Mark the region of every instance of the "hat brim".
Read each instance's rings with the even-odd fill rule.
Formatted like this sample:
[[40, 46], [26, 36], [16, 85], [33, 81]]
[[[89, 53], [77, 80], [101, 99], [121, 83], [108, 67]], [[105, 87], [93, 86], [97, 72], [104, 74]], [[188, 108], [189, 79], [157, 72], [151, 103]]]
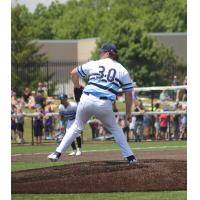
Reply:
[[101, 49], [98, 49], [99, 54], [100, 53], [105, 52], [109, 52], [104, 49], [100, 48]]
[[99, 49], [98, 52], [100, 53], [104, 52], [108, 52], [113, 54], [117, 54], [117, 51], [111, 51], [103, 49]]

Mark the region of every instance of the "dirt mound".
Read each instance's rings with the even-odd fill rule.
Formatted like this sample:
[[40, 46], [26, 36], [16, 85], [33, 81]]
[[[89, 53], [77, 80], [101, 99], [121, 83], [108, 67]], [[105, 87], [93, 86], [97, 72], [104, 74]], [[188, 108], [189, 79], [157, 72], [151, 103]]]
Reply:
[[145, 191], [186, 190], [187, 180], [186, 181], [187, 173], [187, 166], [186, 161], [180, 160], [174, 160], [146, 159], [140, 161], [138, 165], [129, 166], [126, 161], [100, 161], [80, 163], [73, 164], [53, 167], [15, 172], [12, 173], [12, 193], [65, 193], [98, 192]]

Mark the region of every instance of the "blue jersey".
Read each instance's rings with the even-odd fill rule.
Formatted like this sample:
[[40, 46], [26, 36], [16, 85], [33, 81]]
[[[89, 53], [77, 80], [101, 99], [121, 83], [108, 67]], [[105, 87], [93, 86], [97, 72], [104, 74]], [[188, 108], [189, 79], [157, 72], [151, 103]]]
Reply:
[[131, 91], [132, 91], [133, 87], [133, 84], [126, 69], [119, 63], [109, 58], [105, 58], [107, 59], [101, 59], [97, 61], [91, 61], [85, 64], [78, 66], [77, 69], [78, 75], [82, 78], [87, 77], [89, 78], [88, 85], [85, 87], [83, 92], [86, 92], [98, 97], [107, 97], [109, 100], [114, 101], [116, 100], [116, 96], [118, 93], [121, 87], [124, 92]]

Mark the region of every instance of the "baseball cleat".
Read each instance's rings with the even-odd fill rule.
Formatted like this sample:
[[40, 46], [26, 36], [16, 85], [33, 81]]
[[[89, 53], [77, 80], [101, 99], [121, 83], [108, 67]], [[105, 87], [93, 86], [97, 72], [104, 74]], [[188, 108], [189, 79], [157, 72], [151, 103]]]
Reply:
[[73, 151], [67, 155], [71, 156], [75, 156], [76, 154], [76, 150]]
[[61, 155], [61, 153], [57, 152], [55, 152], [51, 154], [48, 156], [48, 159], [52, 161], [53, 162], [59, 161], [58, 160]]
[[137, 159], [132, 159], [134, 160], [129, 161], [129, 165], [133, 165], [138, 164], [138, 163]]
[[135, 156], [134, 155], [130, 155], [132, 156], [127, 157], [127, 159], [129, 163], [129, 165], [139, 164], [138, 163], [138, 162]]
[[78, 147], [76, 154], [76, 156], [80, 156], [82, 153], [80, 149]]

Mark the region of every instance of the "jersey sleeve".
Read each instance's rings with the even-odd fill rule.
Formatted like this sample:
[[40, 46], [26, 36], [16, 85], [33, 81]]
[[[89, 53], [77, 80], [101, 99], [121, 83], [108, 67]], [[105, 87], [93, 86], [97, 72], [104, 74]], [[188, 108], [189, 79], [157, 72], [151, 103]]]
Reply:
[[77, 72], [80, 78], [83, 78], [88, 76], [90, 72], [91, 67], [94, 65], [94, 61], [90, 61], [86, 63], [78, 66], [77, 68]]
[[133, 83], [131, 79], [127, 70], [125, 70], [122, 77], [121, 81], [122, 83], [121, 82], [122, 90], [125, 92], [132, 91], [133, 89]]

